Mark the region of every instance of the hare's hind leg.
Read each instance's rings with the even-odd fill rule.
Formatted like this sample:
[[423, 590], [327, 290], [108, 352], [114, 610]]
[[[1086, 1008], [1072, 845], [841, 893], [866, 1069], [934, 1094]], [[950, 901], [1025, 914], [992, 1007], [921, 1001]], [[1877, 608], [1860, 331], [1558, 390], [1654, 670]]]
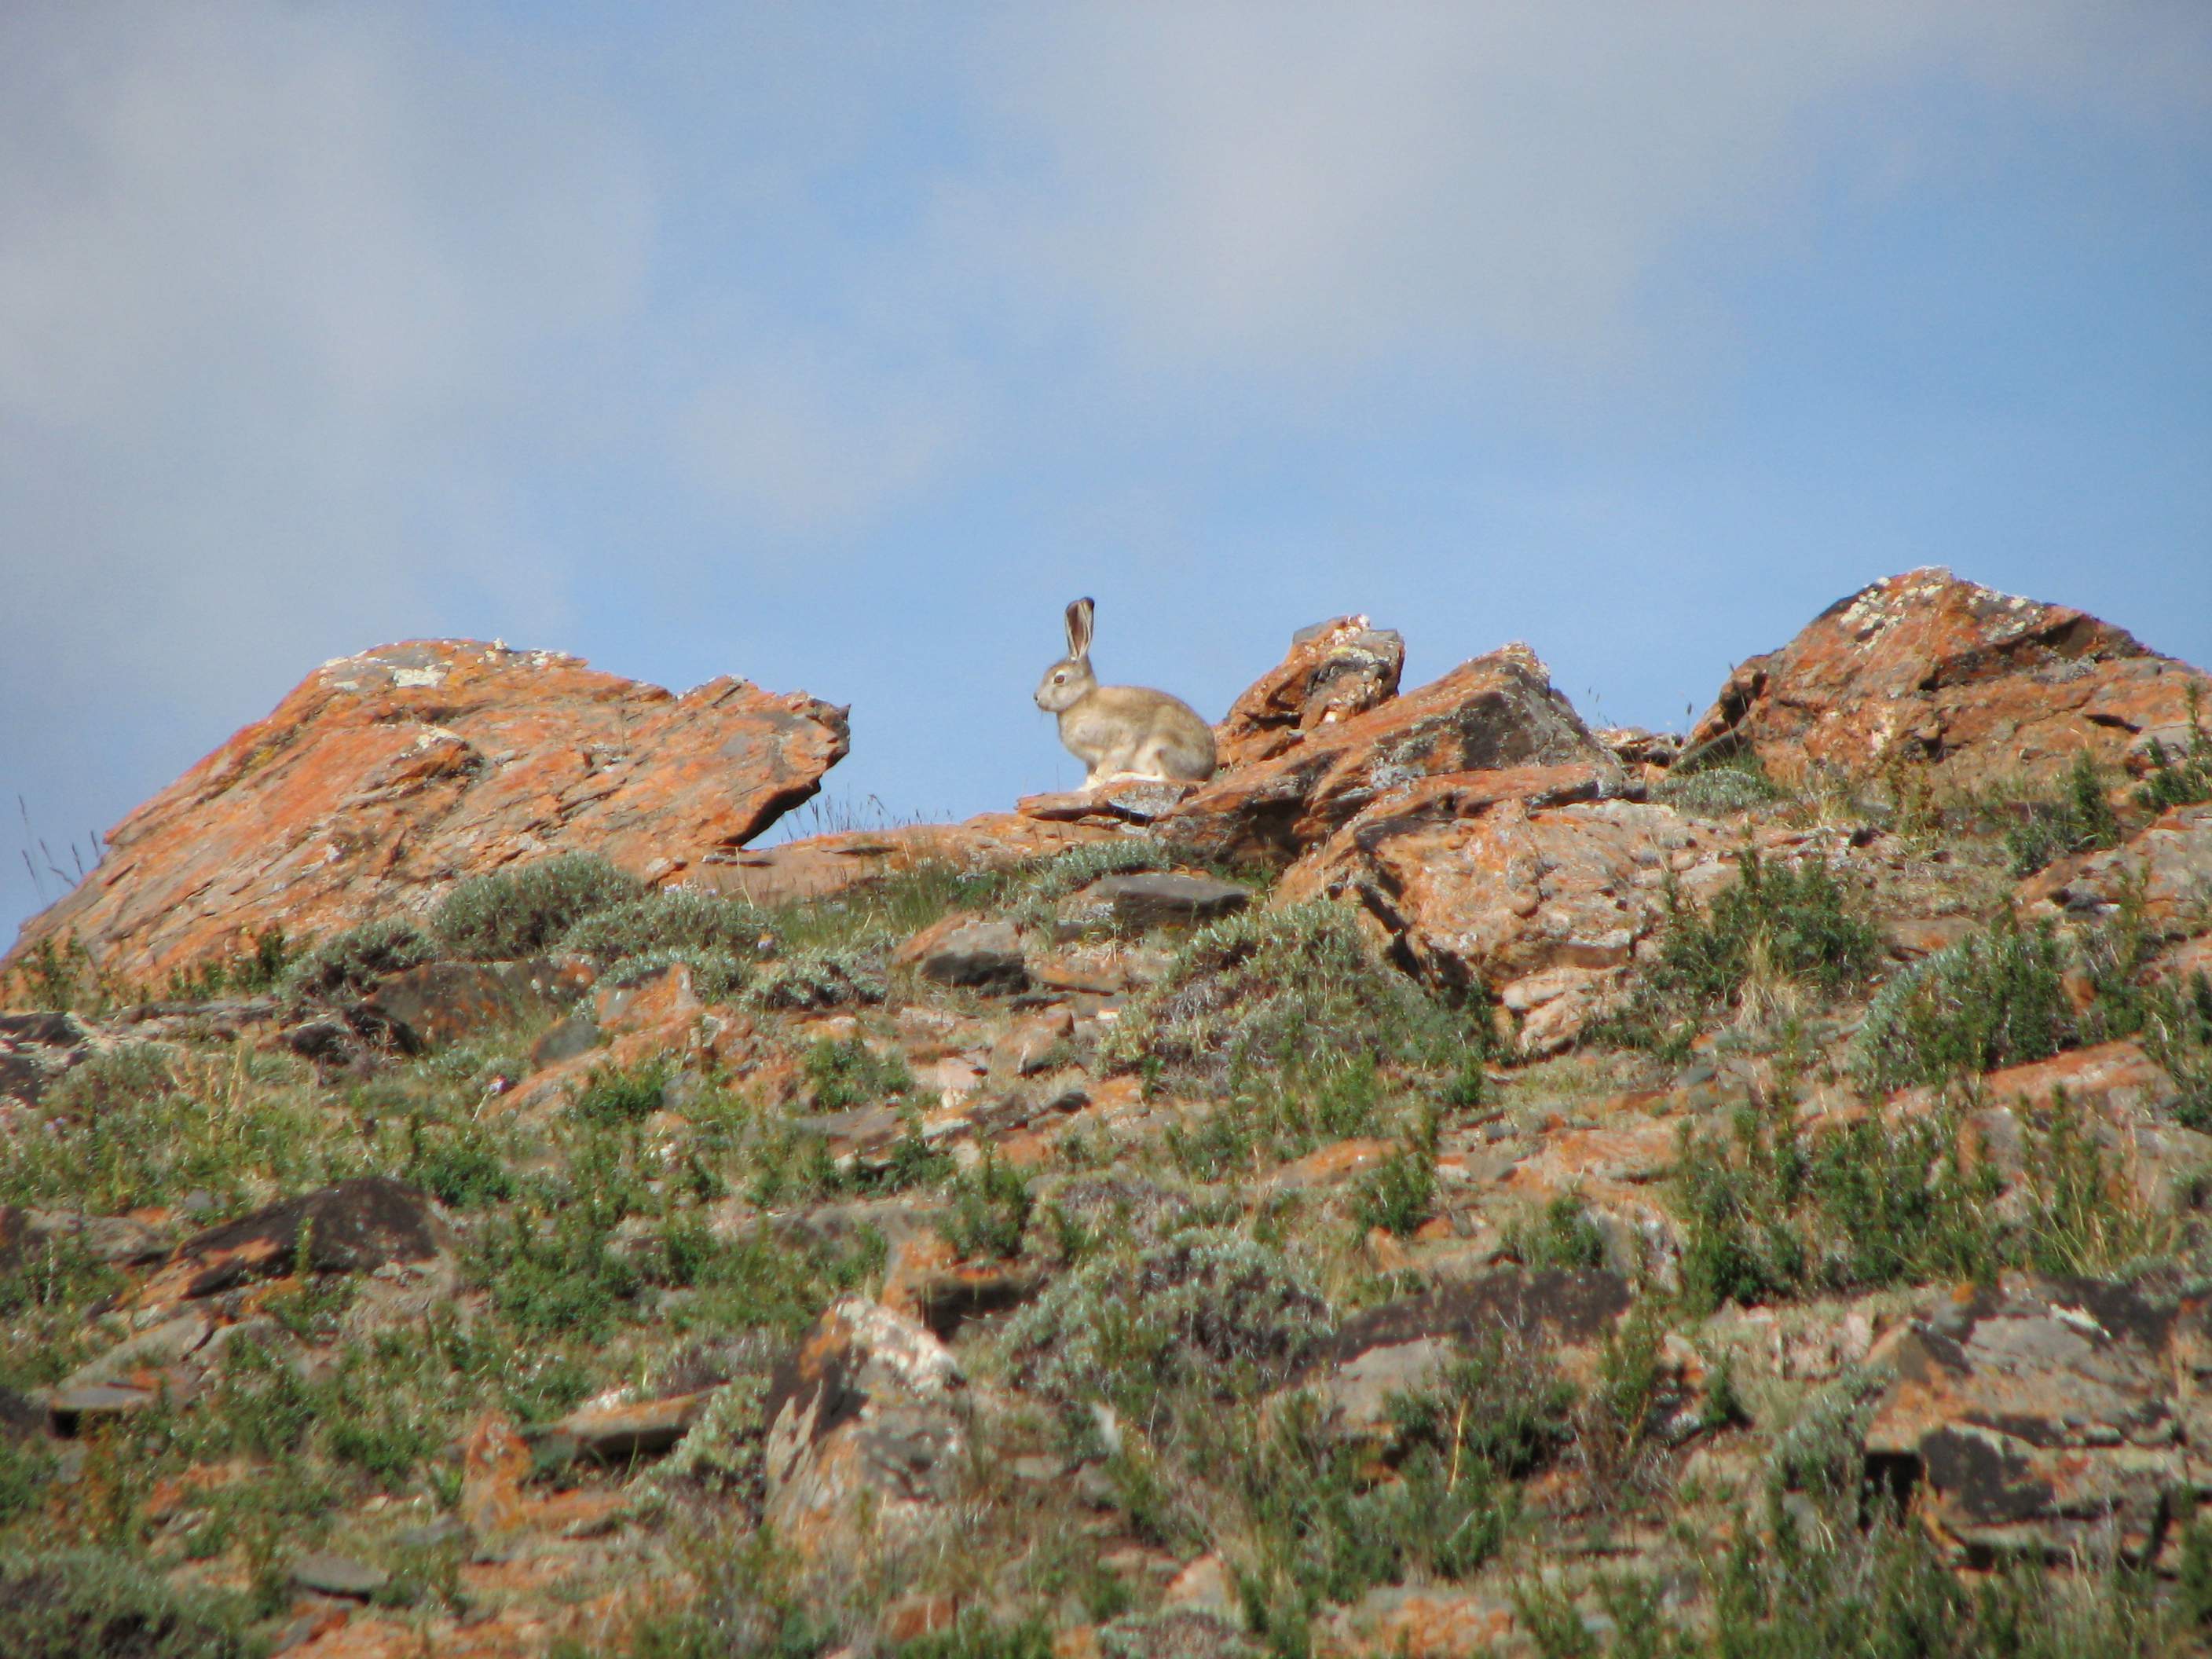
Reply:
[[1171, 776], [1165, 751], [1167, 740], [1155, 734], [1132, 744], [1124, 757], [1125, 775], [1147, 781], [1164, 781]]

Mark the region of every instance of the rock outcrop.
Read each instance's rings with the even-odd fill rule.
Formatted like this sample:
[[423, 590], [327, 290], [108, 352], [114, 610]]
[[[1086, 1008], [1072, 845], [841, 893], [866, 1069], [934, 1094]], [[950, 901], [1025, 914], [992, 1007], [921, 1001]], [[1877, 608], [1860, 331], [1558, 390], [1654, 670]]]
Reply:
[[790, 1545], [810, 1556], [834, 1555], [860, 1532], [910, 1530], [954, 1492], [959, 1459], [966, 1444], [964, 1380], [951, 1352], [921, 1324], [861, 1298], [848, 1297], [833, 1306], [774, 1373], [765, 1403], [767, 1517]]
[[1398, 694], [1404, 659], [1403, 638], [1395, 630], [1372, 629], [1365, 617], [1347, 617], [1298, 630], [1283, 662], [1242, 693], [1216, 730], [1217, 765], [1224, 771], [1274, 757], [1296, 745], [1319, 727], [1347, 720], [1382, 704]]
[[[174, 1588], [255, 1586], [254, 1641], [302, 1655], [611, 1651], [631, 1644], [1221, 1659], [1283, 1648], [1348, 1656], [1771, 1643], [1979, 1652], [1998, 1617], [2088, 1650], [2196, 1651], [2204, 1629], [2212, 1234], [2212, 782], [2201, 750], [2093, 812], [2060, 770], [2081, 751], [2136, 769], [2194, 678], [2097, 623], [1923, 574], [1878, 585], [1747, 679], [1706, 756], [1748, 747], [1784, 778], [1842, 766], [2025, 782], [1962, 809], [1933, 789], [1780, 789], [1727, 767], [1678, 777], [1678, 739], [1584, 727], [1518, 647], [1400, 696], [1397, 639], [1353, 617], [1306, 632], [1224, 724], [1227, 770], [1200, 789], [1127, 781], [978, 817], [744, 848], [730, 841], [842, 747], [836, 716], [748, 690], [671, 699], [553, 659], [378, 653], [317, 678], [299, 711], [137, 817], [107, 887], [82, 899], [105, 963], [197, 948], [217, 915], [309, 927], [418, 911], [452, 878], [539, 849], [589, 844], [643, 877], [753, 902], [634, 892], [484, 962], [366, 951], [261, 995], [185, 986], [143, 1004], [42, 964], [12, 982], [71, 1009], [0, 1013], [0, 1606], [25, 1605], [8, 1574], [126, 1534]], [[2089, 823], [2032, 876], [2011, 830]], [[716, 732], [750, 769], [717, 819]], [[634, 759], [568, 746], [584, 729], [627, 732]]]
[[2124, 631], [2072, 608], [2002, 594], [1937, 568], [1923, 568], [1878, 581], [1831, 606], [1781, 649], [1744, 661], [1692, 733], [1686, 762], [1751, 751], [1776, 779], [1793, 783], [1816, 771], [1862, 775], [1901, 762], [1935, 767], [1953, 787], [2057, 775], [2084, 751], [2116, 770], [2143, 733], [2186, 732], [2188, 687], [2212, 688], [2203, 672], [2149, 650]]
[[822, 775], [848, 751], [846, 711], [804, 695], [774, 695], [743, 680], [720, 678], [682, 695], [592, 670], [578, 658], [463, 641], [426, 641], [381, 647], [319, 668], [265, 719], [246, 727], [111, 830], [102, 862], [70, 896], [28, 923], [8, 963], [48, 940], [74, 939], [101, 969], [134, 982], [245, 952], [271, 927], [299, 937], [425, 905], [453, 881], [542, 853], [591, 852], [655, 883], [675, 880], [744, 845], [817, 790]]
[[1474, 659], [1431, 684], [1340, 720], [1319, 722], [1279, 753], [1231, 769], [1160, 818], [1158, 832], [1193, 855], [1225, 862], [1287, 862], [1325, 839], [1370, 805], [1442, 775], [1579, 765], [1618, 781], [1620, 768], [1613, 754], [1592, 737], [1531, 651], [1516, 644]]
[[768, 908], [832, 896], [861, 884], [936, 863], [972, 871], [1005, 868], [1117, 836], [1117, 826], [1095, 823], [1053, 821], [1019, 813], [989, 813], [954, 824], [919, 824], [875, 830], [844, 831], [720, 854], [686, 874], [689, 884]]
[[1720, 836], [1662, 807], [1597, 799], [1608, 776], [1589, 766], [1538, 768], [1431, 780], [1401, 797], [1373, 805], [1285, 876], [1280, 892], [1289, 901], [1322, 896], [1354, 901], [1378, 926], [1383, 939], [1423, 976], [1454, 992], [1481, 988], [1503, 994], [1509, 1011], [1527, 1018], [1522, 1040], [1534, 1053], [1563, 1048], [1603, 1004], [1638, 945], [1664, 917], [1664, 882], [1702, 856], [1717, 856]]
[[2094, 1281], [2018, 1279], [1942, 1305], [1902, 1328], [1872, 1356], [1894, 1374], [1865, 1436], [1870, 1471], [1893, 1486], [1916, 1493], [1923, 1520], [1964, 1556], [1981, 1562], [2026, 1551], [2053, 1557], [2116, 1547], [2138, 1560], [2149, 1554], [2169, 1522], [2173, 1495], [2201, 1488], [2212, 1475], [2203, 1449], [2212, 1433], [2202, 1401], [2211, 1370], [2202, 1301], [2153, 1287]]

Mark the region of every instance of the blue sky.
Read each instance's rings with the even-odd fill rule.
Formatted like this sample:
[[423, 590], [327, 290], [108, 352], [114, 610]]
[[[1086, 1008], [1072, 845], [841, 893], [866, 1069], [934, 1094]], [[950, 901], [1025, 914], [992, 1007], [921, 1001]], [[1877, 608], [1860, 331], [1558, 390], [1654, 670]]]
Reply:
[[461, 635], [560, 649], [678, 689], [724, 672], [852, 703], [854, 749], [829, 791], [901, 816], [971, 812], [1080, 775], [1028, 698], [1069, 597], [1097, 594], [1102, 672], [1171, 687], [1215, 716], [1306, 622], [1356, 610], [1407, 633], [1412, 678], [1522, 637], [1593, 718], [1678, 726], [1729, 670], [1867, 580], [1922, 562], [2091, 610], [2195, 662], [2212, 658], [2212, 13], [2197, 0], [1868, 0], [1837, 8], [1535, 0], [1490, 5], [16, 6], [0, 16], [0, 936], [55, 892], [24, 872], [15, 799], [61, 861], [329, 658], [404, 636]]

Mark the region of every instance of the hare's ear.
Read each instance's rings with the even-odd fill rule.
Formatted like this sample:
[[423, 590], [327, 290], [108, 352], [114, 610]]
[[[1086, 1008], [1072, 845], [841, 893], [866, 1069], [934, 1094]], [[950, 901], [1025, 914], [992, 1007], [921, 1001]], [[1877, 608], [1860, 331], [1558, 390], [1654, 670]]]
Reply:
[[1092, 599], [1085, 597], [1071, 603], [1065, 612], [1069, 657], [1080, 660], [1088, 657], [1091, 642], [1095, 605]]

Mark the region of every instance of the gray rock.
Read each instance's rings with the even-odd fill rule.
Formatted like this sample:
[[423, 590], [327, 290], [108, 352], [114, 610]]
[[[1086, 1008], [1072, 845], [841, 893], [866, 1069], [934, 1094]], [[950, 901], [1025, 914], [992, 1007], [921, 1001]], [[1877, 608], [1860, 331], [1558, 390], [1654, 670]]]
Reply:
[[898, 961], [915, 968], [921, 976], [937, 983], [993, 991], [1017, 992], [1027, 988], [1029, 979], [1017, 930], [1010, 922], [953, 916], [914, 937], [899, 952]]
[[200, 1347], [209, 1335], [212, 1322], [198, 1311], [187, 1311], [171, 1318], [120, 1343], [74, 1372], [59, 1385], [58, 1392], [64, 1394], [115, 1381], [142, 1367], [156, 1367], [174, 1363]]
[[955, 1494], [968, 1442], [964, 1379], [951, 1351], [921, 1324], [862, 1297], [848, 1296], [829, 1309], [806, 1338], [776, 1365], [763, 1407], [769, 1428], [763, 1449], [767, 1490], [766, 1520], [802, 1550], [827, 1559], [869, 1538], [913, 1533]]
[[1893, 1376], [1868, 1428], [1864, 1446], [1869, 1475], [1894, 1490], [1909, 1490], [1931, 1527], [1970, 1554], [2034, 1552], [2055, 1561], [2106, 1544], [2139, 1559], [2163, 1534], [2171, 1494], [2212, 1485], [2212, 1409], [2206, 1407], [2212, 1364], [2204, 1304], [2169, 1283], [2013, 1278], [1960, 1302], [1947, 1296], [1880, 1343], [1868, 1363]]
[[312, 1593], [365, 1600], [389, 1582], [389, 1575], [382, 1570], [333, 1553], [315, 1553], [293, 1562], [289, 1573], [289, 1581], [296, 1587]]
[[650, 1401], [614, 1406], [586, 1407], [560, 1420], [544, 1435], [540, 1457], [569, 1461], [580, 1457], [614, 1464], [665, 1452], [678, 1444], [702, 1414], [714, 1395], [708, 1389]]
[[591, 1009], [580, 1009], [544, 1033], [532, 1046], [529, 1057], [532, 1068], [537, 1070], [581, 1056], [599, 1044], [601, 1033]]
[[52, 1012], [0, 1013], [0, 1097], [12, 1097], [28, 1104], [36, 1103], [46, 1087], [87, 1056], [93, 1031], [74, 1014]]
[[508, 1026], [526, 1017], [554, 1011], [574, 1000], [586, 981], [562, 963], [545, 958], [495, 963], [437, 962], [426, 963], [381, 980], [368, 1000], [370, 1010], [408, 1035], [403, 1046], [414, 1048], [447, 1043], [489, 1028]]
[[1152, 872], [1107, 876], [1093, 883], [1075, 896], [1070, 911], [1078, 917], [1089, 910], [1103, 909], [1118, 925], [1135, 928], [1194, 924], [1223, 917], [1249, 907], [1249, 890], [1237, 884], [1208, 877], [1168, 872]]
[[105, 1383], [62, 1389], [48, 1398], [47, 1409], [53, 1431], [64, 1437], [74, 1437], [88, 1419], [113, 1418], [143, 1408], [158, 1398], [155, 1391]]

